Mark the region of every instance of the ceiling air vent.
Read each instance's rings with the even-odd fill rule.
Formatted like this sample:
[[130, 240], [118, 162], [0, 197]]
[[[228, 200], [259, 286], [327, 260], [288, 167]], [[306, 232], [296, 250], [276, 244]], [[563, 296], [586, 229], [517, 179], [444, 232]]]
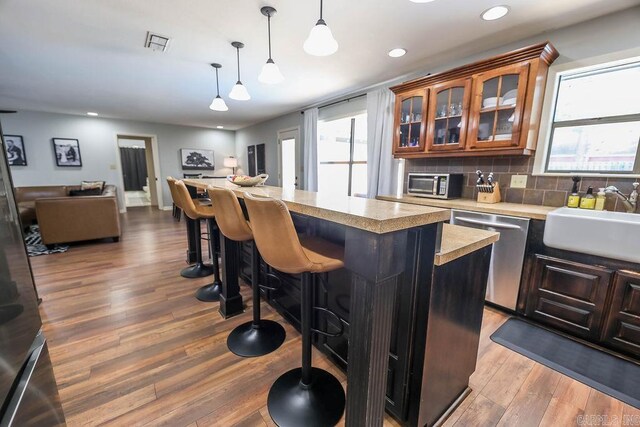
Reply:
[[163, 52], [167, 50], [168, 46], [170, 40], [169, 37], [157, 34], [151, 32], [147, 32], [146, 42], [145, 43], [145, 47], [155, 51]]

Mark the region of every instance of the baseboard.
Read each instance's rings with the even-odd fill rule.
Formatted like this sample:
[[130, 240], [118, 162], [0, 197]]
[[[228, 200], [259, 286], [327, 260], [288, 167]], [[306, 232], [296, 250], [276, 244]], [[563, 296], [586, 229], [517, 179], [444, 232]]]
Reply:
[[173, 206], [164, 206], [161, 210], [165, 211], [169, 211], [173, 210]]

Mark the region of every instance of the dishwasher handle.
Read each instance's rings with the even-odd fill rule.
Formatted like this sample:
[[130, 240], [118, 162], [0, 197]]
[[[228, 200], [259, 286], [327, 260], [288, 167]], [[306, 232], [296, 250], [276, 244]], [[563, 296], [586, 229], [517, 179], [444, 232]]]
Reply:
[[486, 226], [495, 228], [500, 229], [520, 229], [521, 227], [512, 224], [500, 222], [496, 222], [484, 221], [466, 217], [455, 217], [455, 221], [465, 222], [470, 224]]

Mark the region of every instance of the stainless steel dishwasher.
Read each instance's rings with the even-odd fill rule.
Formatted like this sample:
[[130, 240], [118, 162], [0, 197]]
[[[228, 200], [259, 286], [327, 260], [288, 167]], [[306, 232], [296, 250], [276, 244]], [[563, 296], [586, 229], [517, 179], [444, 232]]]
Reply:
[[524, 260], [529, 223], [530, 219], [457, 210], [451, 210], [451, 223], [468, 227], [500, 232], [500, 239], [494, 244], [491, 258], [489, 276], [487, 286], [486, 300], [500, 306], [510, 309], [515, 310], [518, 296]]

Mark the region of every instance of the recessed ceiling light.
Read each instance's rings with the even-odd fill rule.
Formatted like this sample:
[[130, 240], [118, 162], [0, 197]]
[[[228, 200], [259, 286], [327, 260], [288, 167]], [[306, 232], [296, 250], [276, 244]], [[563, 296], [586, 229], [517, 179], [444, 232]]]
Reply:
[[395, 48], [391, 50], [388, 53], [389, 56], [394, 58], [401, 57], [405, 55], [407, 51], [405, 49], [401, 48]]
[[218, 129], [222, 129], [225, 127], [223, 126], [218, 125], [217, 128]]
[[98, 113], [94, 112], [87, 112], [87, 115], [90, 116], [98, 116]]
[[411, 2], [416, 3], [427, 3], [435, 1], [433, 0], [410, 0]]
[[501, 5], [490, 8], [486, 10], [481, 14], [481, 18], [486, 21], [490, 21], [499, 19], [503, 17], [509, 13], [509, 6]]

